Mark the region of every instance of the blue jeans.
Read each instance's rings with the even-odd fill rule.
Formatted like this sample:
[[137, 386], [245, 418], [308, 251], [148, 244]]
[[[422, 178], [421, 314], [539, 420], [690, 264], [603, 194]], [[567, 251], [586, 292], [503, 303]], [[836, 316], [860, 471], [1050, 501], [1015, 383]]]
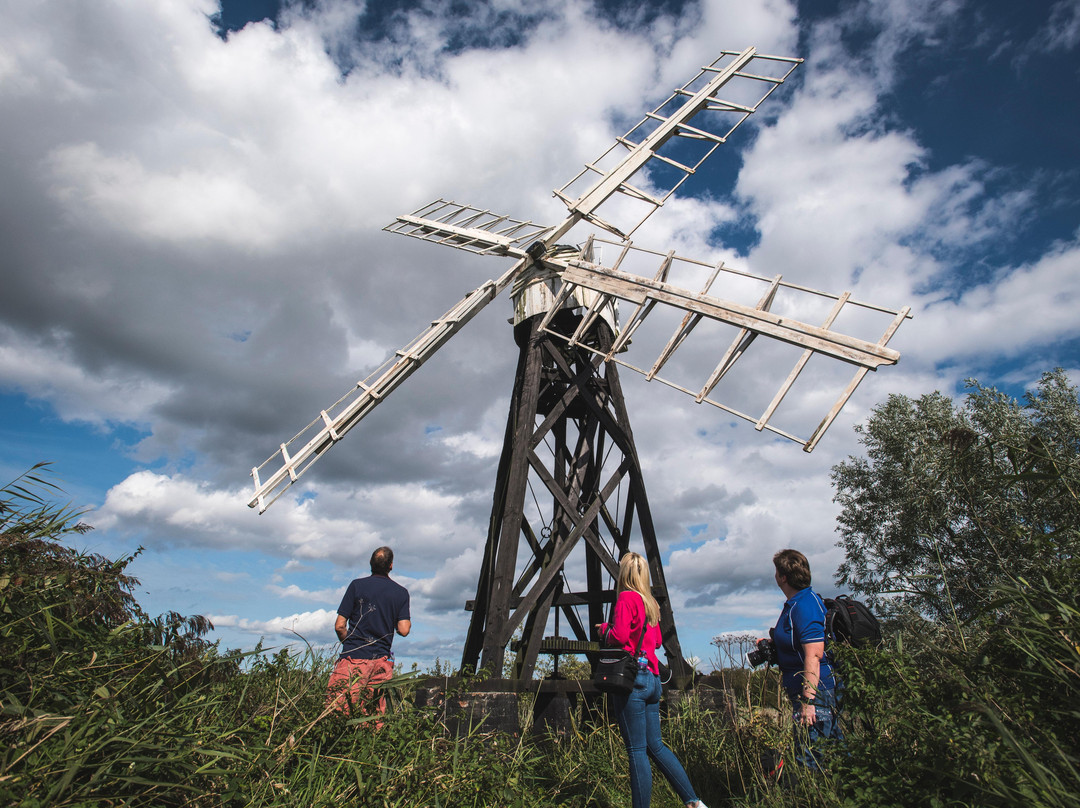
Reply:
[[674, 754], [661, 740], [659, 709], [661, 686], [659, 677], [646, 669], [638, 672], [633, 690], [627, 694], [611, 694], [611, 703], [628, 752], [632, 802], [633, 808], [649, 808], [652, 789], [652, 774], [650, 757], [684, 803], [696, 802], [698, 799], [682, 765]]
[[802, 765], [812, 770], [820, 770], [824, 755], [839, 746], [842, 741], [842, 734], [839, 722], [839, 694], [837, 690], [829, 690], [819, 689], [814, 699], [815, 711], [815, 722], [807, 728], [797, 723], [800, 709], [797, 697], [788, 695], [793, 704], [795, 760]]

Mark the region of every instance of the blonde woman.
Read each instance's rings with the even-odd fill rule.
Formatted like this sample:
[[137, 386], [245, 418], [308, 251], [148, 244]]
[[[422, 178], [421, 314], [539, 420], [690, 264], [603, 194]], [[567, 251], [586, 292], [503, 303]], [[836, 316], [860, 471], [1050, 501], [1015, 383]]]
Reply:
[[639, 669], [633, 690], [627, 694], [610, 694], [609, 702], [615, 714], [628, 754], [633, 808], [649, 808], [652, 788], [651, 758], [688, 808], [707, 808], [698, 798], [681, 763], [661, 739], [659, 709], [661, 686], [656, 650], [663, 643], [659, 623], [659, 606], [652, 595], [648, 566], [644, 558], [636, 553], [625, 553], [621, 559], [613, 624], [603, 623], [597, 626], [601, 639], [609, 645], [620, 647], [633, 654], [642, 633], [639, 655]]

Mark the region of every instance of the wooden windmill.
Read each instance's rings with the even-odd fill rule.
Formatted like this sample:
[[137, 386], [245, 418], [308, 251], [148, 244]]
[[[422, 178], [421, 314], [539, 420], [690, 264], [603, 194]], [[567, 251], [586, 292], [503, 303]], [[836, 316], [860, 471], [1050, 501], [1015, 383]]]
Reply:
[[[562, 223], [548, 226], [441, 199], [395, 221], [386, 230], [476, 253], [515, 259], [504, 275], [474, 290], [251, 472], [256, 486], [249, 504], [262, 512], [326, 452], [507, 287], [514, 303], [514, 333], [520, 352], [487, 538], [461, 669], [484, 668], [500, 676], [507, 650], [514, 652], [514, 678], [530, 679], [539, 653], [582, 653], [596, 648], [593, 626], [604, 619], [622, 553], [639, 547], [648, 560], [661, 617], [666, 653], [676, 678], [688, 675], [676, 632], [653, 521], [619, 378], [620, 367], [662, 382], [811, 451], [869, 370], [898, 362], [899, 354], [885, 346], [910, 311], [884, 308], [740, 270], [637, 246], [629, 239], [796, 68], [801, 59], [762, 55], [753, 49], [724, 53], [645, 117], [598, 159], [554, 194], [569, 208]], [[560, 243], [579, 225], [602, 232], [570, 247]], [[641, 352], [654, 358], [637, 366], [624, 358]], [[762, 369], [788, 361], [773, 381]], [[855, 336], [858, 329], [875, 329], [876, 340]], [[758, 363], [739, 363], [753, 347]], [[556, 637], [544, 637], [553, 614]], [[573, 637], [559, 637], [560, 619]], [[820, 397], [828, 384], [835, 385], [827, 400]]]

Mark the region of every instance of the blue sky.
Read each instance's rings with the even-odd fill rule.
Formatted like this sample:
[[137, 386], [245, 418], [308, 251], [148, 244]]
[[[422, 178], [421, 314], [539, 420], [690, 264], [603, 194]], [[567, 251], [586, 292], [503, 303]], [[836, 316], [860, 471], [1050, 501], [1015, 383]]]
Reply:
[[684, 649], [708, 660], [711, 637], [726, 631], [760, 631], [774, 619], [782, 597], [771, 581], [771, 553], [788, 545], [806, 550], [825, 592], [838, 563], [829, 468], [859, 449], [852, 427], [890, 393], [960, 392], [970, 376], [1018, 394], [1056, 365], [1080, 382], [1079, 2], [735, 2], [595, 3], [587, 0], [377, 3], [348, 0], [290, 3], [199, 0], [50, 0], [0, 9], [0, 472], [7, 480], [46, 460], [96, 529], [79, 541], [109, 556], [146, 548], [133, 565], [146, 609], [211, 615], [223, 644], [330, 643], [336, 601], [377, 544], [395, 546], [398, 576], [414, 593], [414, 633], [395, 646], [402, 661], [458, 660], [473, 594], [516, 355], [508, 327], [509, 303], [497, 300], [263, 517], [246, 507], [250, 469], [470, 289], [505, 270], [502, 263], [392, 237], [380, 228], [440, 195], [532, 220], [557, 222], [564, 210], [550, 193], [721, 50], [746, 48], [806, 59], [787, 86], [649, 224], [647, 247], [689, 254], [894, 307], [912, 305], [914, 317], [894, 339], [902, 362], [868, 378], [813, 455], [637, 379], [624, 380]]

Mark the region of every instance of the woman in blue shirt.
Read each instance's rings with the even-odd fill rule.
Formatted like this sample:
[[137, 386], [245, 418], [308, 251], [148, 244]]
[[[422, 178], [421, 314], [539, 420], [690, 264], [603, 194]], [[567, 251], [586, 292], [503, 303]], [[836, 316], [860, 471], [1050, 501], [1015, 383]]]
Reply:
[[837, 719], [837, 682], [825, 648], [825, 606], [821, 597], [810, 588], [811, 576], [808, 560], [800, 551], [785, 549], [774, 555], [775, 581], [787, 599], [772, 634], [783, 686], [793, 704], [793, 716], [796, 726], [796, 760], [813, 770], [819, 768], [815, 747], [820, 753], [822, 739], [841, 740], [841, 735]]

